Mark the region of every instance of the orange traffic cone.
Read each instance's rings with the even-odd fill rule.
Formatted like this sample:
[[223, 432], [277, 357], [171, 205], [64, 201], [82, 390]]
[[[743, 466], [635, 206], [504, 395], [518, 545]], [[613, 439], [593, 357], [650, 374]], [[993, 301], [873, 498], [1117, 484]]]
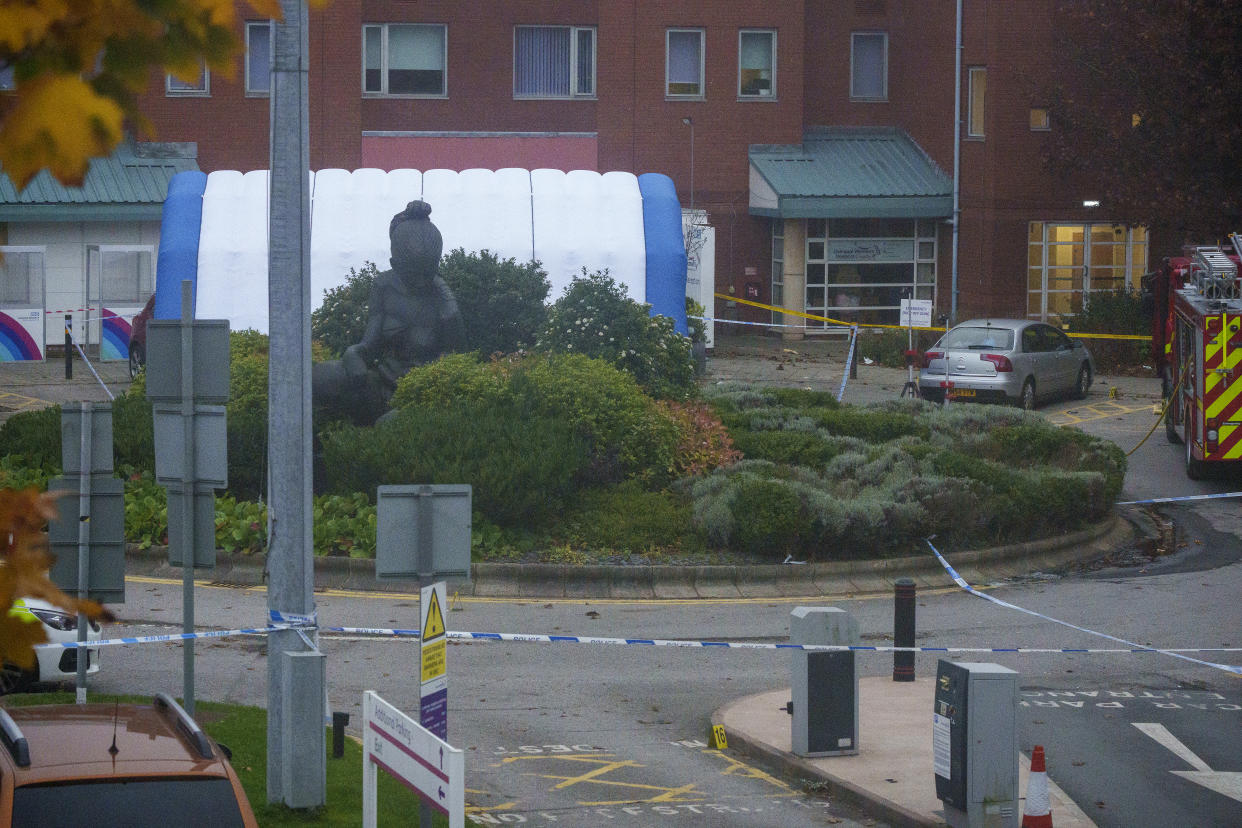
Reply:
[[1052, 828], [1049, 787], [1045, 764], [1044, 748], [1038, 745], [1033, 748], [1027, 785], [1024, 812], [1021, 828]]

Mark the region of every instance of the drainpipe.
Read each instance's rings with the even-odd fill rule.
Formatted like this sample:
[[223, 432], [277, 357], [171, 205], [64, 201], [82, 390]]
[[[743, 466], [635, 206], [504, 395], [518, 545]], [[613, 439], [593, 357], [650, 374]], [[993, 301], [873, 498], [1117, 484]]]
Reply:
[[960, 224], [960, 191], [961, 121], [962, 56], [963, 44], [963, 0], [957, 0], [956, 7], [955, 72], [954, 119], [954, 138], [953, 193], [951, 291], [950, 324], [955, 324], [957, 319], [958, 290], [958, 263]]

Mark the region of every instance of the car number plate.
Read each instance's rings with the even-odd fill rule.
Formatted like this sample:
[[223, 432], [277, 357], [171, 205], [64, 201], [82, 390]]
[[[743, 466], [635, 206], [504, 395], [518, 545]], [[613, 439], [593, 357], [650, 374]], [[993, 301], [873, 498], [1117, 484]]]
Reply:
[[965, 389], [955, 388], [950, 390], [950, 398], [973, 398], [977, 395], [974, 389]]

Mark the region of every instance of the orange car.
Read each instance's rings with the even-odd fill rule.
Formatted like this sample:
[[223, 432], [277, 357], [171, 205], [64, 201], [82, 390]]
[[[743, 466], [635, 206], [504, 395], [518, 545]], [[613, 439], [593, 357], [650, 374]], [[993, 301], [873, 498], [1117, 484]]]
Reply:
[[213, 828], [257, 828], [257, 822], [228, 756], [169, 695], [160, 693], [151, 705], [131, 704], [50, 705], [0, 709], [0, 826], [39, 826], [49, 828], [85, 825], [148, 826], [209, 826]]

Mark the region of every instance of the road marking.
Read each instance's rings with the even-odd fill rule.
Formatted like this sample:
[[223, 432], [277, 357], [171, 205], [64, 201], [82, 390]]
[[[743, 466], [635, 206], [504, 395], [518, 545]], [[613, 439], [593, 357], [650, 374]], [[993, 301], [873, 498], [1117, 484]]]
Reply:
[[[720, 598], [634, 599], [614, 598], [564, 598], [460, 596], [457, 600], [461, 603], [481, 604], [532, 605], [607, 606], [687, 606], [763, 604], [778, 605], [789, 604], [798, 605], [810, 600], [867, 601], [892, 599], [891, 592], [861, 594], [853, 593], [804, 595], [800, 597], [784, 596]], [[315, 590], [317, 597], [365, 598], [419, 602], [418, 593], [338, 589]], [[267, 590], [264, 585], [243, 585], [222, 583], [206, 579], [195, 579], [195, 587], [207, 589], [227, 589], [246, 593], [265, 594]], [[126, 575], [126, 582], [179, 586], [183, 584], [180, 579], [135, 575]], [[941, 595], [958, 592], [956, 586], [918, 590], [920, 596]]]
[[1213, 771], [1208, 764], [1194, 753], [1161, 724], [1155, 723], [1131, 723], [1139, 730], [1166, 748], [1196, 770], [1190, 771], [1173, 770], [1169, 772], [1174, 774], [1232, 799], [1242, 802], [1242, 772]]
[[39, 410], [53, 406], [55, 403], [10, 392], [1, 392], [0, 397], [0, 410], [17, 413], [21, 412]]
[[[1080, 405], [1067, 409], [1046, 412], [1044, 416], [1053, 424], [1062, 426], [1073, 425], [1141, 412], [1150, 412], [1150, 402], [1137, 403], [1126, 405], [1112, 400], [1088, 405]], [[1084, 414], [1078, 413], [1084, 410], [1090, 413]]]
[[549, 759], [593, 766], [587, 772], [574, 776], [566, 776], [550, 773], [535, 773], [539, 777], [557, 781], [550, 791], [562, 790], [582, 784], [609, 786], [630, 790], [659, 792], [649, 797], [594, 801], [578, 801], [579, 806], [600, 806], [639, 803], [702, 802], [707, 796], [696, 789], [696, 783], [672, 787], [601, 778], [607, 774], [626, 768], [644, 768], [643, 764], [627, 759], [617, 760], [612, 754], [594, 755], [527, 755], [502, 758], [500, 765]]

